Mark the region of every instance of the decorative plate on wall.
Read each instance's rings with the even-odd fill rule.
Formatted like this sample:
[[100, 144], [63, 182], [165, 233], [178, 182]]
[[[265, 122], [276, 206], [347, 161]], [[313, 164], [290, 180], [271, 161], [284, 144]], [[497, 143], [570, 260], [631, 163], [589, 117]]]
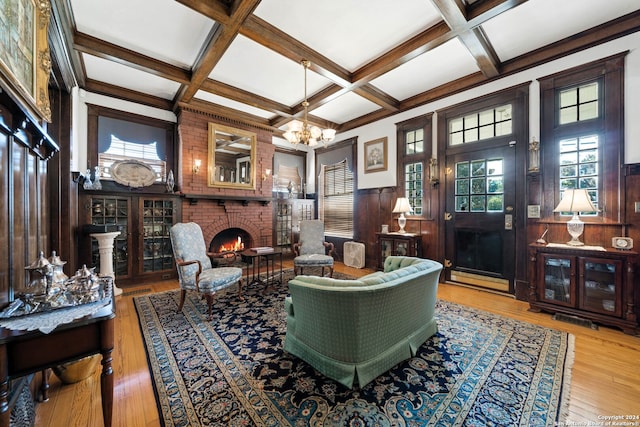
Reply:
[[118, 161], [113, 163], [110, 169], [110, 173], [113, 180], [120, 184], [127, 186], [136, 188], [149, 186], [156, 181], [156, 172], [148, 165], [142, 162], [135, 160], [125, 160], [123, 161]]

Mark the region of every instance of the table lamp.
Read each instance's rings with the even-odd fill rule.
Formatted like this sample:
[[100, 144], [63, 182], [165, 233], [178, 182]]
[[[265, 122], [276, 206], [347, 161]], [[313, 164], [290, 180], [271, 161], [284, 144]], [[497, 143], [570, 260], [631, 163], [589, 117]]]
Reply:
[[569, 189], [564, 191], [562, 199], [553, 212], [572, 212], [573, 216], [567, 223], [567, 229], [572, 238], [567, 244], [573, 246], [581, 246], [585, 244], [578, 239], [583, 234], [584, 224], [580, 219], [578, 215], [579, 212], [593, 212], [597, 211], [590, 199], [586, 189]]
[[408, 199], [404, 197], [401, 197], [397, 199], [394, 209], [393, 209], [392, 213], [400, 213], [400, 217], [398, 219], [398, 224], [400, 229], [398, 233], [405, 233], [404, 228], [406, 224], [406, 218], [403, 214], [413, 212]]

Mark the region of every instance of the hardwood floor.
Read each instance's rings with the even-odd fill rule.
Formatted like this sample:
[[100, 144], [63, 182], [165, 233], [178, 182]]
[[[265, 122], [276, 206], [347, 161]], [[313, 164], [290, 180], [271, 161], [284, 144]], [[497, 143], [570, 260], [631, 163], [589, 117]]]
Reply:
[[[442, 283], [437, 294], [440, 299], [456, 302], [505, 316], [568, 332], [575, 336], [575, 350], [572, 374], [569, 413], [567, 420], [575, 425], [606, 425], [603, 417], [618, 416], [640, 416], [640, 337], [629, 336], [616, 329], [601, 327], [597, 330], [553, 320], [549, 314], [529, 312], [527, 303], [512, 298], [478, 290]], [[179, 288], [176, 281], [164, 281], [124, 289], [124, 296], [117, 297], [116, 340], [113, 361], [115, 379], [113, 425], [131, 427], [156, 426], [160, 424], [136, 312], [132, 297], [145, 293], [157, 292]], [[99, 385], [100, 368], [93, 376], [79, 383], [64, 386], [54, 375], [50, 376], [50, 400], [36, 405], [36, 426], [103, 426]], [[354, 269], [338, 263], [335, 270], [356, 276], [363, 275], [369, 271]], [[640, 419], [635, 418], [636, 423], [631, 425], [640, 425]]]

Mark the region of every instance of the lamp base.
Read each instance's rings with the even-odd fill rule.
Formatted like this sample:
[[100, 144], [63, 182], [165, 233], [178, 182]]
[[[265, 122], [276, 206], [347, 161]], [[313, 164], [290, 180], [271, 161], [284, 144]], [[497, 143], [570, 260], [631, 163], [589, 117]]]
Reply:
[[398, 232], [401, 233], [406, 233], [405, 229], [404, 228], [406, 224], [406, 218], [404, 217], [404, 213], [401, 213], [399, 219], [398, 217], [398, 222], [399, 228], [400, 228]]
[[567, 222], [567, 229], [572, 238], [567, 244], [571, 246], [582, 246], [585, 244], [578, 239], [582, 234], [584, 230], [584, 224], [578, 217], [577, 213], [574, 213], [572, 219]]
[[571, 241], [566, 242], [567, 245], [574, 246], [584, 246], [584, 243], [576, 239], [572, 239]]

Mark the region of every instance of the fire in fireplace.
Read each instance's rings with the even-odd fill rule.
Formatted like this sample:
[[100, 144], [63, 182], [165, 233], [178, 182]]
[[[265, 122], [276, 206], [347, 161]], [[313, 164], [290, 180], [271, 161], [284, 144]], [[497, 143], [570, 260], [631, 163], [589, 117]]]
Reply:
[[236, 254], [241, 252], [246, 248], [250, 248], [252, 243], [250, 234], [244, 230], [239, 228], [229, 228], [218, 233], [211, 241], [209, 247], [209, 252], [213, 254], [214, 260], [219, 264], [229, 264], [235, 262], [236, 258]]

